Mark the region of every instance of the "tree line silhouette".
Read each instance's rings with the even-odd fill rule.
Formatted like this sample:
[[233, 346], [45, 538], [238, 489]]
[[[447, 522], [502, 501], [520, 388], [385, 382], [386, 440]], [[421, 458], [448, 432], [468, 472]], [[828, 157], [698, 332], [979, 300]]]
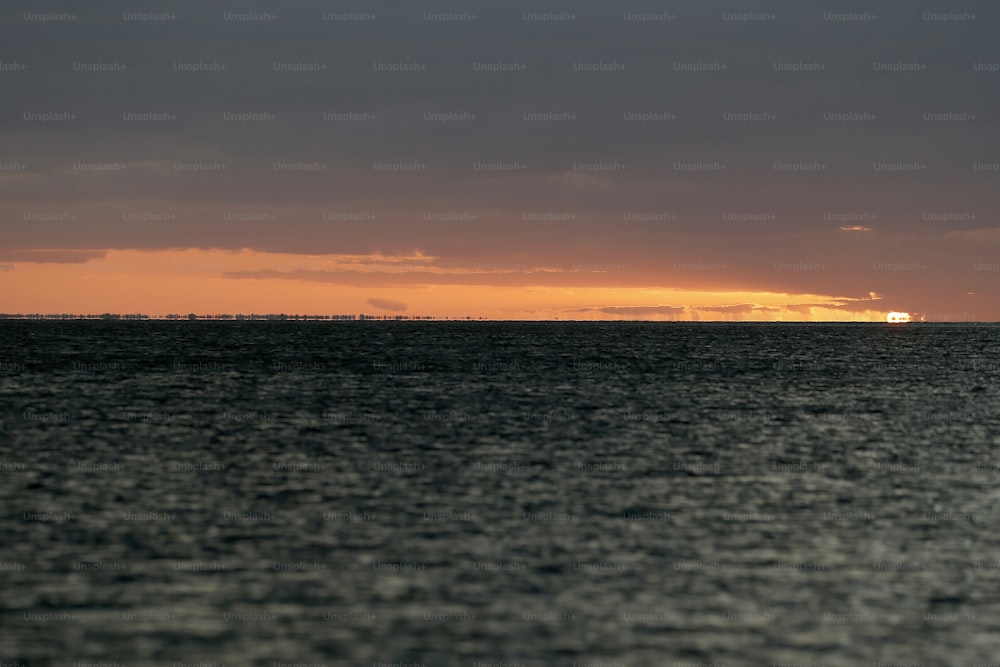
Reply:
[[34, 313], [22, 314], [0, 313], [0, 319], [9, 320], [93, 320], [119, 321], [123, 320], [134, 321], [148, 320], [167, 321], [350, 321], [377, 321], [440, 320], [461, 319], [465, 320], [487, 319], [483, 317], [475, 318], [469, 316], [461, 318], [438, 317], [427, 315], [388, 315], [354, 314], [315, 315], [293, 314], [259, 314], [255, 313], [247, 314], [169, 314], [161, 316], [153, 316], [141, 313], [111, 313], [89, 314], [51, 313]]

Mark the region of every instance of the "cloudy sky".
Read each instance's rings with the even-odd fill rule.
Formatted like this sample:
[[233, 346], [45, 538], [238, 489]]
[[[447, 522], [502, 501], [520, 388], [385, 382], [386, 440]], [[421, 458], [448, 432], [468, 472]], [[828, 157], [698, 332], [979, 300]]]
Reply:
[[794, 320], [884, 320], [888, 311], [907, 311], [928, 320], [1000, 320], [1000, 131], [1000, 5], [986, 0], [890, 2], [651, 2], [383, 1], [209, 2], [53, 4], [19, 0], [0, 9], [0, 312], [355, 313], [539, 319]]

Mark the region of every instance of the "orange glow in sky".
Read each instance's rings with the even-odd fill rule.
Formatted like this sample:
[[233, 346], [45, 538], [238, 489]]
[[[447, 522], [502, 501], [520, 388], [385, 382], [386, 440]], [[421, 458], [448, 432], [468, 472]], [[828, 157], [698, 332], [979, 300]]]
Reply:
[[[482, 282], [485, 271], [435, 266], [432, 258], [413, 253], [406, 256], [313, 255], [187, 249], [153, 251], [113, 250], [96, 259], [72, 263], [18, 261], [4, 264], [0, 276], [0, 311], [14, 313], [145, 313], [151, 315], [241, 313], [430, 315], [434, 317], [512, 319], [763, 321], [886, 321], [886, 311], [869, 307], [879, 305], [875, 300], [850, 306], [852, 299], [826, 295], [761, 292], [680, 290], [667, 288], [570, 286], [532, 285], [462, 284], [472, 275]], [[357, 274], [389, 280], [373, 286], [355, 283]], [[421, 284], [421, 276], [442, 276], [455, 282], [443, 284]], [[406, 284], [392, 284], [392, 275], [406, 272]]]

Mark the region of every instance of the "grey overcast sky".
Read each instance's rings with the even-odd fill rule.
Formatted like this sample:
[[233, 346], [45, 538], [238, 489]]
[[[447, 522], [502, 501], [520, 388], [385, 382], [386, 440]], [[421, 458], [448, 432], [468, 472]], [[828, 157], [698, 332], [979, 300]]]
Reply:
[[184, 308], [180, 285], [205, 286], [195, 305], [218, 311], [273, 306], [280, 297], [313, 311], [372, 309], [511, 317], [818, 319], [903, 309], [931, 320], [1000, 320], [998, 198], [1000, 191], [1000, 4], [979, 0], [960, 2], [317, 2], [202, 2], [50, 4], [6, 2], [0, 23], [0, 310], [15, 312]]

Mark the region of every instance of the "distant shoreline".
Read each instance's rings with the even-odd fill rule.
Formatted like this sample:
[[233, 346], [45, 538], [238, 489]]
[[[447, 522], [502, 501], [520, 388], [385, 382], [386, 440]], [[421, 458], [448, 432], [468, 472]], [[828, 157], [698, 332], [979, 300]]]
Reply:
[[[584, 323], [607, 324], [612, 323], [698, 325], [865, 325], [887, 326], [886, 321], [810, 321], [806, 320], [770, 321], [712, 321], [628, 319], [606, 320], [541, 319], [536, 320], [520, 319], [491, 319], [487, 318], [386, 315], [291, 315], [283, 314], [205, 315], [88, 314], [14, 314], [0, 313], [0, 321], [94, 321], [117, 322], [338, 322], [459, 322]], [[967, 325], [998, 324], [998, 322], [978, 321], [915, 321], [904, 323], [892, 323], [892, 328], [906, 328], [910, 326], [931, 324], [946, 325]]]

